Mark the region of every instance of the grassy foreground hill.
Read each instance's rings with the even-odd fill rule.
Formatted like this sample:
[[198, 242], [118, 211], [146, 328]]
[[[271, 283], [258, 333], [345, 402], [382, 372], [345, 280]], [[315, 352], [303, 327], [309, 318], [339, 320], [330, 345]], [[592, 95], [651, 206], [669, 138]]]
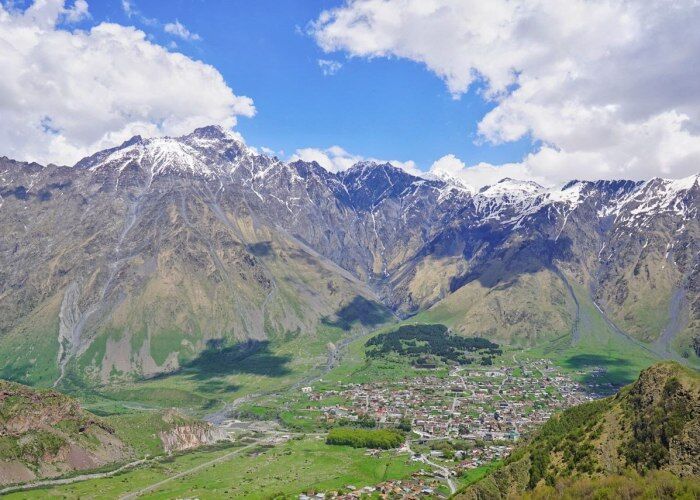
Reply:
[[527, 442], [513, 452], [503, 465], [461, 492], [457, 498], [474, 499], [493, 499], [517, 497], [552, 498], [579, 498], [584, 497], [607, 498], [697, 498], [700, 493], [700, 375], [673, 362], [655, 364], [642, 372], [638, 380], [612, 397], [574, 407], [552, 418]]

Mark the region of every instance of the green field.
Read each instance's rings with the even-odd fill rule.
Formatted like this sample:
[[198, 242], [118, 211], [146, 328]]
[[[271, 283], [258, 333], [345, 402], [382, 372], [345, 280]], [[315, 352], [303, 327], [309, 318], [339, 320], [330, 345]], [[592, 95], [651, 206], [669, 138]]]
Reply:
[[468, 486], [475, 483], [480, 480], [484, 477], [491, 471], [497, 468], [502, 463], [499, 461], [497, 461], [468, 470], [457, 478], [458, 483], [460, 489]]
[[[404, 478], [425, 465], [409, 461], [407, 453], [397, 455], [394, 451], [383, 452], [377, 457], [366, 456], [364, 450], [341, 446], [326, 445], [320, 437], [300, 440], [293, 440], [273, 448], [256, 447], [245, 450], [230, 459], [206, 467], [192, 474], [171, 481], [149, 494], [149, 498], [270, 498], [277, 494], [295, 495], [301, 492], [334, 490], [350, 485], [358, 487], [376, 484], [385, 480]], [[171, 462], [161, 462], [139, 470], [129, 472], [110, 478], [90, 481], [49, 489], [41, 489], [9, 495], [8, 498], [115, 498], [127, 493], [139, 490], [173, 475], [230, 453], [233, 449], [212, 451], [199, 451], [175, 457]]]

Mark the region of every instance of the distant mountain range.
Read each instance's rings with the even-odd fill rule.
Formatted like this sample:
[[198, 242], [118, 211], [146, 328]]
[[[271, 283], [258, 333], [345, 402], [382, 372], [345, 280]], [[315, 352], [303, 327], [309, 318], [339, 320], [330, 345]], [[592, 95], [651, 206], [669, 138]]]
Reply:
[[506, 179], [477, 191], [446, 174], [417, 177], [387, 163], [360, 162], [345, 172], [331, 173], [314, 162], [287, 162], [255, 152], [219, 127], [205, 127], [183, 137], [146, 139], [136, 136], [118, 147], [96, 153], [72, 167], [26, 163], [0, 157], [0, 360], [5, 368], [1, 376], [48, 386], [69, 376], [105, 383], [116, 377], [148, 376], [172, 370], [210, 346], [249, 340], [272, 340], [314, 335], [321, 327], [340, 327], [356, 320], [366, 328], [378, 323], [366, 315], [391, 311], [401, 318], [414, 314], [450, 326], [454, 331], [518, 345], [531, 345], [563, 339], [574, 345], [589, 338], [598, 323], [659, 356], [697, 361], [700, 351], [700, 268], [699, 175], [677, 180], [571, 182], [552, 190], [531, 182]]

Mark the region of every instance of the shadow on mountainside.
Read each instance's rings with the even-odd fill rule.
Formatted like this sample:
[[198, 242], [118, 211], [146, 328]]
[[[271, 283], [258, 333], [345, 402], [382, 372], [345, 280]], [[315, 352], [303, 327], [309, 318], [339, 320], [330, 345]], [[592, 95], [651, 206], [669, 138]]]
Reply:
[[583, 370], [587, 372], [581, 380], [582, 385], [591, 392], [606, 395], [615, 393], [619, 388], [636, 380], [637, 376], [630, 368], [631, 364], [630, 361], [622, 358], [608, 356], [597, 354], [579, 354], [568, 357], [563, 360], [563, 365], [570, 369], [579, 370]]
[[246, 248], [248, 252], [257, 257], [261, 257], [270, 256], [272, 253], [272, 245], [270, 241], [263, 241], [247, 245]]
[[507, 237], [512, 233], [507, 230], [495, 227], [489, 224], [484, 224], [477, 226], [472, 226], [450, 227], [440, 233], [424, 247], [420, 255], [424, 257], [431, 256], [437, 258], [457, 257], [461, 256], [467, 259], [472, 257], [486, 245], [491, 248], [496, 248], [509, 238]]
[[[513, 285], [522, 274], [534, 274], [542, 270], [554, 270], [554, 259], [565, 261], [572, 260], [572, 240], [567, 237], [562, 237], [557, 240], [537, 238], [523, 241], [507, 246], [487, 249], [485, 255], [479, 256], [479, 263], [467, 275], [453, 277], [450, 282], [450, 291], [452, 292], [477, 279], [482, 286], [488, 288], [498, 287], [504, 289]], [[468, 260], [474, 257], [470, 255], [463, 255]]]
[[249, 340], [229, 346], [225, 345], [223, 339], [212, 339], [207, 342], [207, 347], [193, 359], [182, 364], [180, 368], [174, 371], [158, 375], [154, 378], [158, 379], [178, 375], [202, 382], [200, 389], [220, 391], [238, 389], [222, 380], [212, 380], [212, 377], [223, 377], [233, 375], [246, 374], [261, 375], [271, 377], [282, 377], [291, 373], [287, 365], [291, 359], [290, 356], [282, 356], [274, 354], [270, 349], [270, 341]]
[[329, 326], [339, 328], [345, 331], [350, 330], [357, 323], [369, 328], [377, 326], [387, 321], [391, 316], [389, 312], [384, 307], [377, 303], [366, 299], [364, 297], [357, 295], [347, 304], [341, 307], [334, 315], [334, 319], [325, 315], [321, 320], [323, 324]]

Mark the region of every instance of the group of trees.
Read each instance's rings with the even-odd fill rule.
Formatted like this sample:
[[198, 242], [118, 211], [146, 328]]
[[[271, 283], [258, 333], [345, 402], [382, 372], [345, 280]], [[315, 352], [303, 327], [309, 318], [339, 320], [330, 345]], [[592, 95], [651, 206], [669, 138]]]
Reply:
[[544, 424], [527, 447], [517, 450], [509, 456], [505, 463], [513, 463], [522, 459], [525, 454], [529, 455], [530, 462], [528, 488], [534, 488], [543, 478], [549, 484], [553, 484], [555, 477], [548, 474], [548, 470], [553, 452], [561, 454], [565, 474], [580, 473], [592, 473], [595, 466], [592, 455], [593, 449], [590, 441], [600, 436], [600, 421], [604, 412], [610, 407], [610, 400], [606, 399], [586, 403], [573, 407], [553, 417]]
[[405, 438], [404, 433], [396, 429], [367, 429], [344, 427], [338, 427], [330, 430], [326, 439], [326, 443], [332, 445], [348, 445], [357, 448], [372, 448], [387, 449], [399, 447], [404, 442]]
[[367, 429], [376, 428], [377, 424], [376, 420], [367, 416], [363, 416], [355, 420], [351, 420], [345, 417], [338, 419], [337, 424], [335, 424], [339, 427], [358, 427]]
[[685, 390], [677, 378], [672, 377], [665, 383], [659, 404], [650, 412], [645, 405], [644, 394], [634, 390], [630, 391], [628, 403], [625, 409], [626, 417], [631, 420], [632, 436], [619, 448], [629, 464], [641, 472], [646, 470], [660, 468], [668, 462], [670, 453], [669, 446], [673, 438], [681, 432], [685, 426], [693, 417], [693, 407], [695, 403], [690, 393]]
[[467, 364], [474, 361], [474, 357], [468, 354], [479, 354], [486, 359], [502, 353], [498, 345], [486, 339], [478, 337], [463, 337], [449, 334], [448, 328], [441, 324], [432, 324], [428, 325], [404, 325], [393, 331], [375, 336], [365, 343], [366, 353], [369, 358], [378, 358], [393, 353], [406, 356], [411, 356], [425, 360], [427, 355], [439, 358], [444, 362], [450, 361], [462, 364]]

